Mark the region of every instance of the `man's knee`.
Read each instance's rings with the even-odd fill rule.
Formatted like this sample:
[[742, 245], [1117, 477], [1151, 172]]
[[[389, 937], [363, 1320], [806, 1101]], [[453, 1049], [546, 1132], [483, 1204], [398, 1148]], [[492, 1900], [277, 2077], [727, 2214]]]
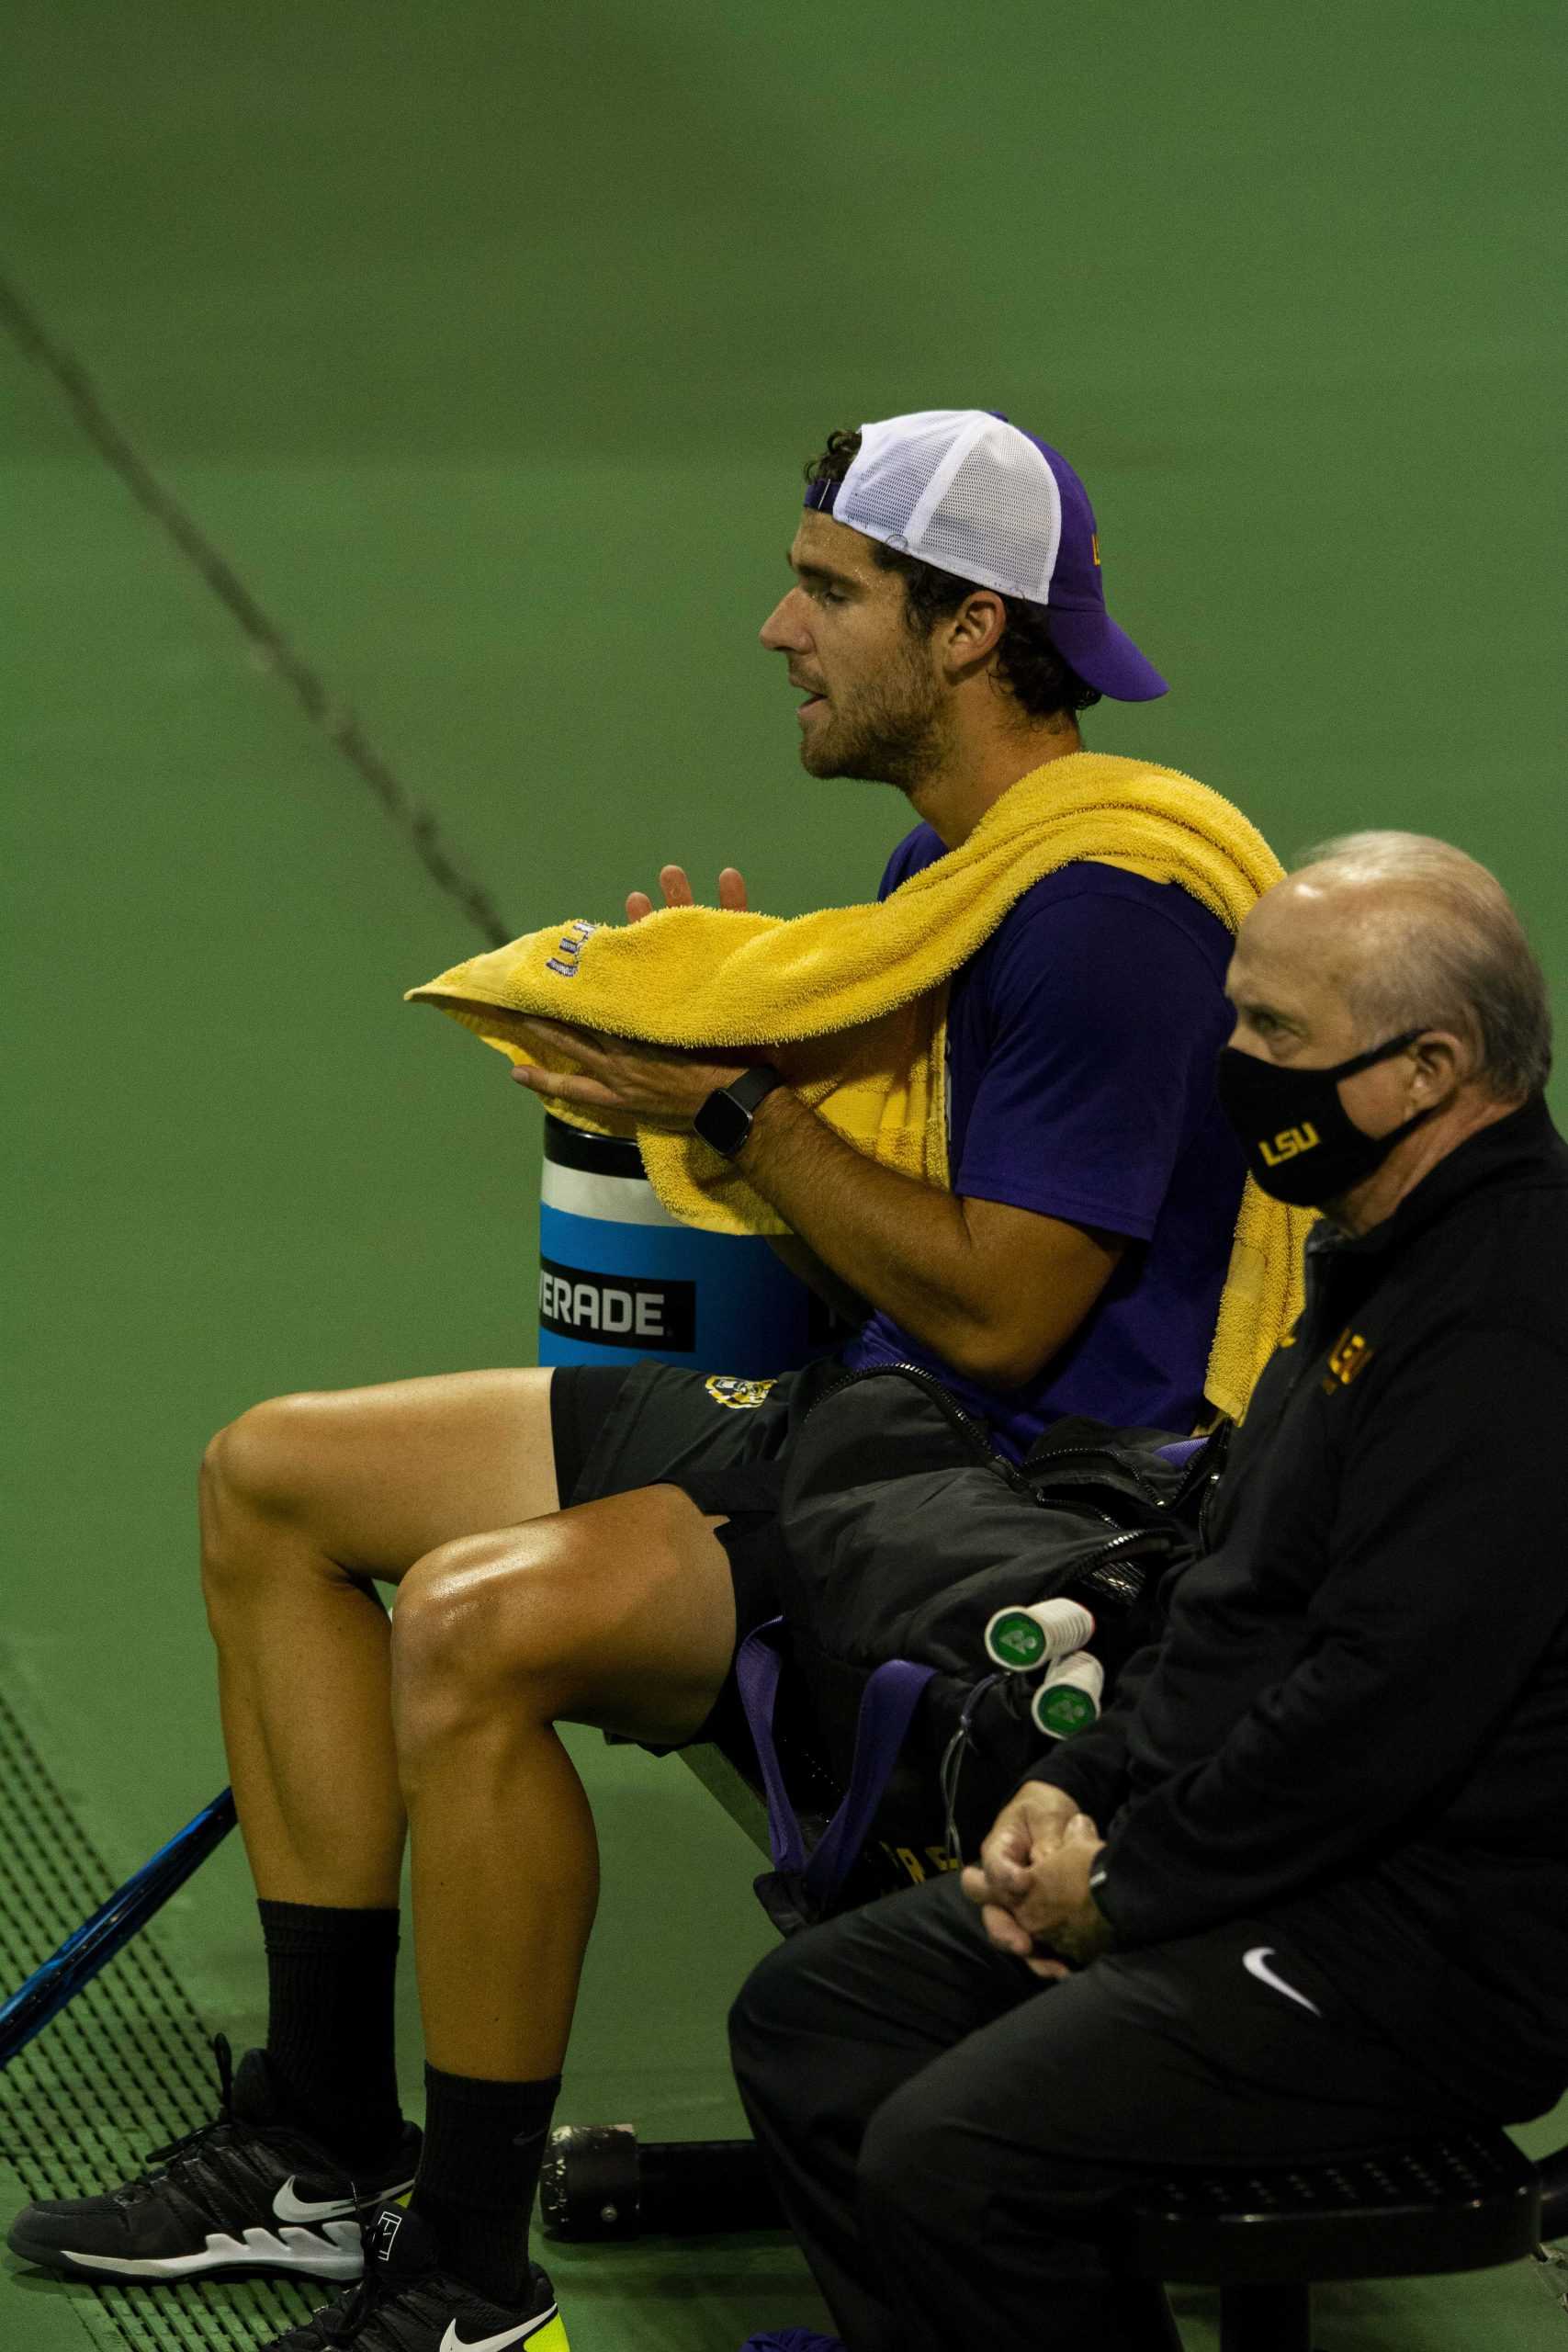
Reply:
[[400, 1753], [412, 1761], [422, 1748], [491, 1722], [497, 1736], [525, 1736], [530, 1726], [566, 1720], [606, 1726], [663, 1743], [685, 1738], [712, 1707], [728, 1653], [716, 1664], [697, 1644], [713, 1641], [714, 1614], [706, 1589], [693, 1600], [692, 1532], [704, 1526], [686, 1497], [671, 1488], [654, 1487], [442, 1544], [418, 1559], [404, 1578], [392, 1619], [393, 1710]]
[[423, 1556], [404, 1578], [392, 1617], [393, 1708], [400, 1749], [412, 1758], [425, 1743], [449, 1736], [474, 1719], [510, 1711], [520, 1717], [553, 1719], [570, 1704], [594, 1637], [590, 1579], [583, 1575], [582, 1537], [564, 1515], [556, 1514], [517, 1528], [457, 1539]]
[[251, 1408], [216, 1433], [204, 1451], [199, 1477], [204, 1584], [210, 1594], [246, 1577], [254, 1564], [254, 1551], [243, 1537], [259, 1521], [284, 1524], [299, 1514], [313, 1444], [313, 1423], [323, 1401], [309, 1392], [275, 1397]]

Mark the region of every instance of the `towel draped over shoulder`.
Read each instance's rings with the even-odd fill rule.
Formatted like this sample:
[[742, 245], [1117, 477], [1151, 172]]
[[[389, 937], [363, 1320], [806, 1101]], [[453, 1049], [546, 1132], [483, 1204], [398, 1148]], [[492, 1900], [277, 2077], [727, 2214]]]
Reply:
[[[516, 1023], [536, 1016], [675, 1047], [720, 1050], [751, 1061], [786, 1045], [794, 1091], [850, 1144], [885, 1165], [945, 1190], [950, 1182], [945, 1126], [944, 1038], [947, 984], [1032, 883], [1071, 861], [1097, 861], [1187, 891], [1233, 931], [1283, 871], [1260, 833], [1223, 797], [1176, 772], [1114, 756], [1077, 752], [1032, 772], [1001, 796], [965, 840], [879, 901], [827, 909], [789, 920], [700, 907], [667, 909], [622, 928], [577, 920], [541, 930], [463, 963], [408, 993], [408, 1001], [435, 1004], [514, 1061], [566, 1071], [573, 1062], [525, 1041]], [[1308, 1218], [1265, 1197], [1248, 1179], [1243, 1198], [1204, 1386], [1217, 1409], [1240, 1418], [1257, 1376], [1301, 1309], [1301, 1250]], [[555, 1100], [557, 1115], [592, 1132], [637, 1135], [649, 1180], [671, 1214], [710, 1231], [782, 1233], [784, 1223], [739, 1172], [699, 1140]]]

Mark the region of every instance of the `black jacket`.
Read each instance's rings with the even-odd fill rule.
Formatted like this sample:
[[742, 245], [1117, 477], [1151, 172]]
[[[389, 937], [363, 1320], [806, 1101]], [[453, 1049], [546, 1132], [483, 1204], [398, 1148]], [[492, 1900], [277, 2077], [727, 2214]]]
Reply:
[[1165, 1638], [1129, 1664], [1105, 1716], [1037, 1769], [1110, 1830], [1095, 1894], [1123, 1945], [1151, 1944], [1259, 1914], [1316, 1957], [1350, 2005], [1466, 2101], [1509, 2120], [1551, 2106], [1568, 2077], [1568, 1150], [1539, 1100], [1470, 1137], [1434, 1170], [1384, 1224], [1357, 1240], [1320, 1226], [1309, 1241], [1307, 1306], [1293, 1335], [1265, 1371], [1214, 1500], [1206, 1552], [1177, 1581]]

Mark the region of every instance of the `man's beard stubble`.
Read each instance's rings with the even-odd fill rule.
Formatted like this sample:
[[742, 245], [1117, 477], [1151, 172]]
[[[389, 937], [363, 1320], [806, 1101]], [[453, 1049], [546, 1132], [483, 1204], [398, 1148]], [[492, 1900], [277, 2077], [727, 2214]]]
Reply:
[[895, 667], [862, 689], [844, 706], [829, 705], [831, 716], [815, 745], [808, 737], [801, 744], [802, 763], [812, 775], [882, 782], [908, 794], [942, 763], [946, 750], [939, 716], [942, 696], [935, 679], [912, 651]]

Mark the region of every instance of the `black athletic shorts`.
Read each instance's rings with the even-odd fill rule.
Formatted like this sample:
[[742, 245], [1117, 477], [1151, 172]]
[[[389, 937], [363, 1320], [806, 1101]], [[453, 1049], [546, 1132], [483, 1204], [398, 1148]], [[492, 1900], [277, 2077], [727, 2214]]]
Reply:
[[[704, 1512], [727, 1515], [716, 1534], [729, 1562], [735, 1599], [738, 1646], [752, 1630], [777, 1614], [777, 1507], [784, 1450], [804, 1412], [840, 1367], [832, 1358], [771, 1380], [703, 1374], [656, 1363], [618, 1366], [556, 1366], [549, 1396], [558, 1496], [563, 1509], [658, 1484], [674, 1484]], [[726, 1746], [735, 1730], [739, 1704], [731, 1674], [717, 1707], [696, 1737]]]

